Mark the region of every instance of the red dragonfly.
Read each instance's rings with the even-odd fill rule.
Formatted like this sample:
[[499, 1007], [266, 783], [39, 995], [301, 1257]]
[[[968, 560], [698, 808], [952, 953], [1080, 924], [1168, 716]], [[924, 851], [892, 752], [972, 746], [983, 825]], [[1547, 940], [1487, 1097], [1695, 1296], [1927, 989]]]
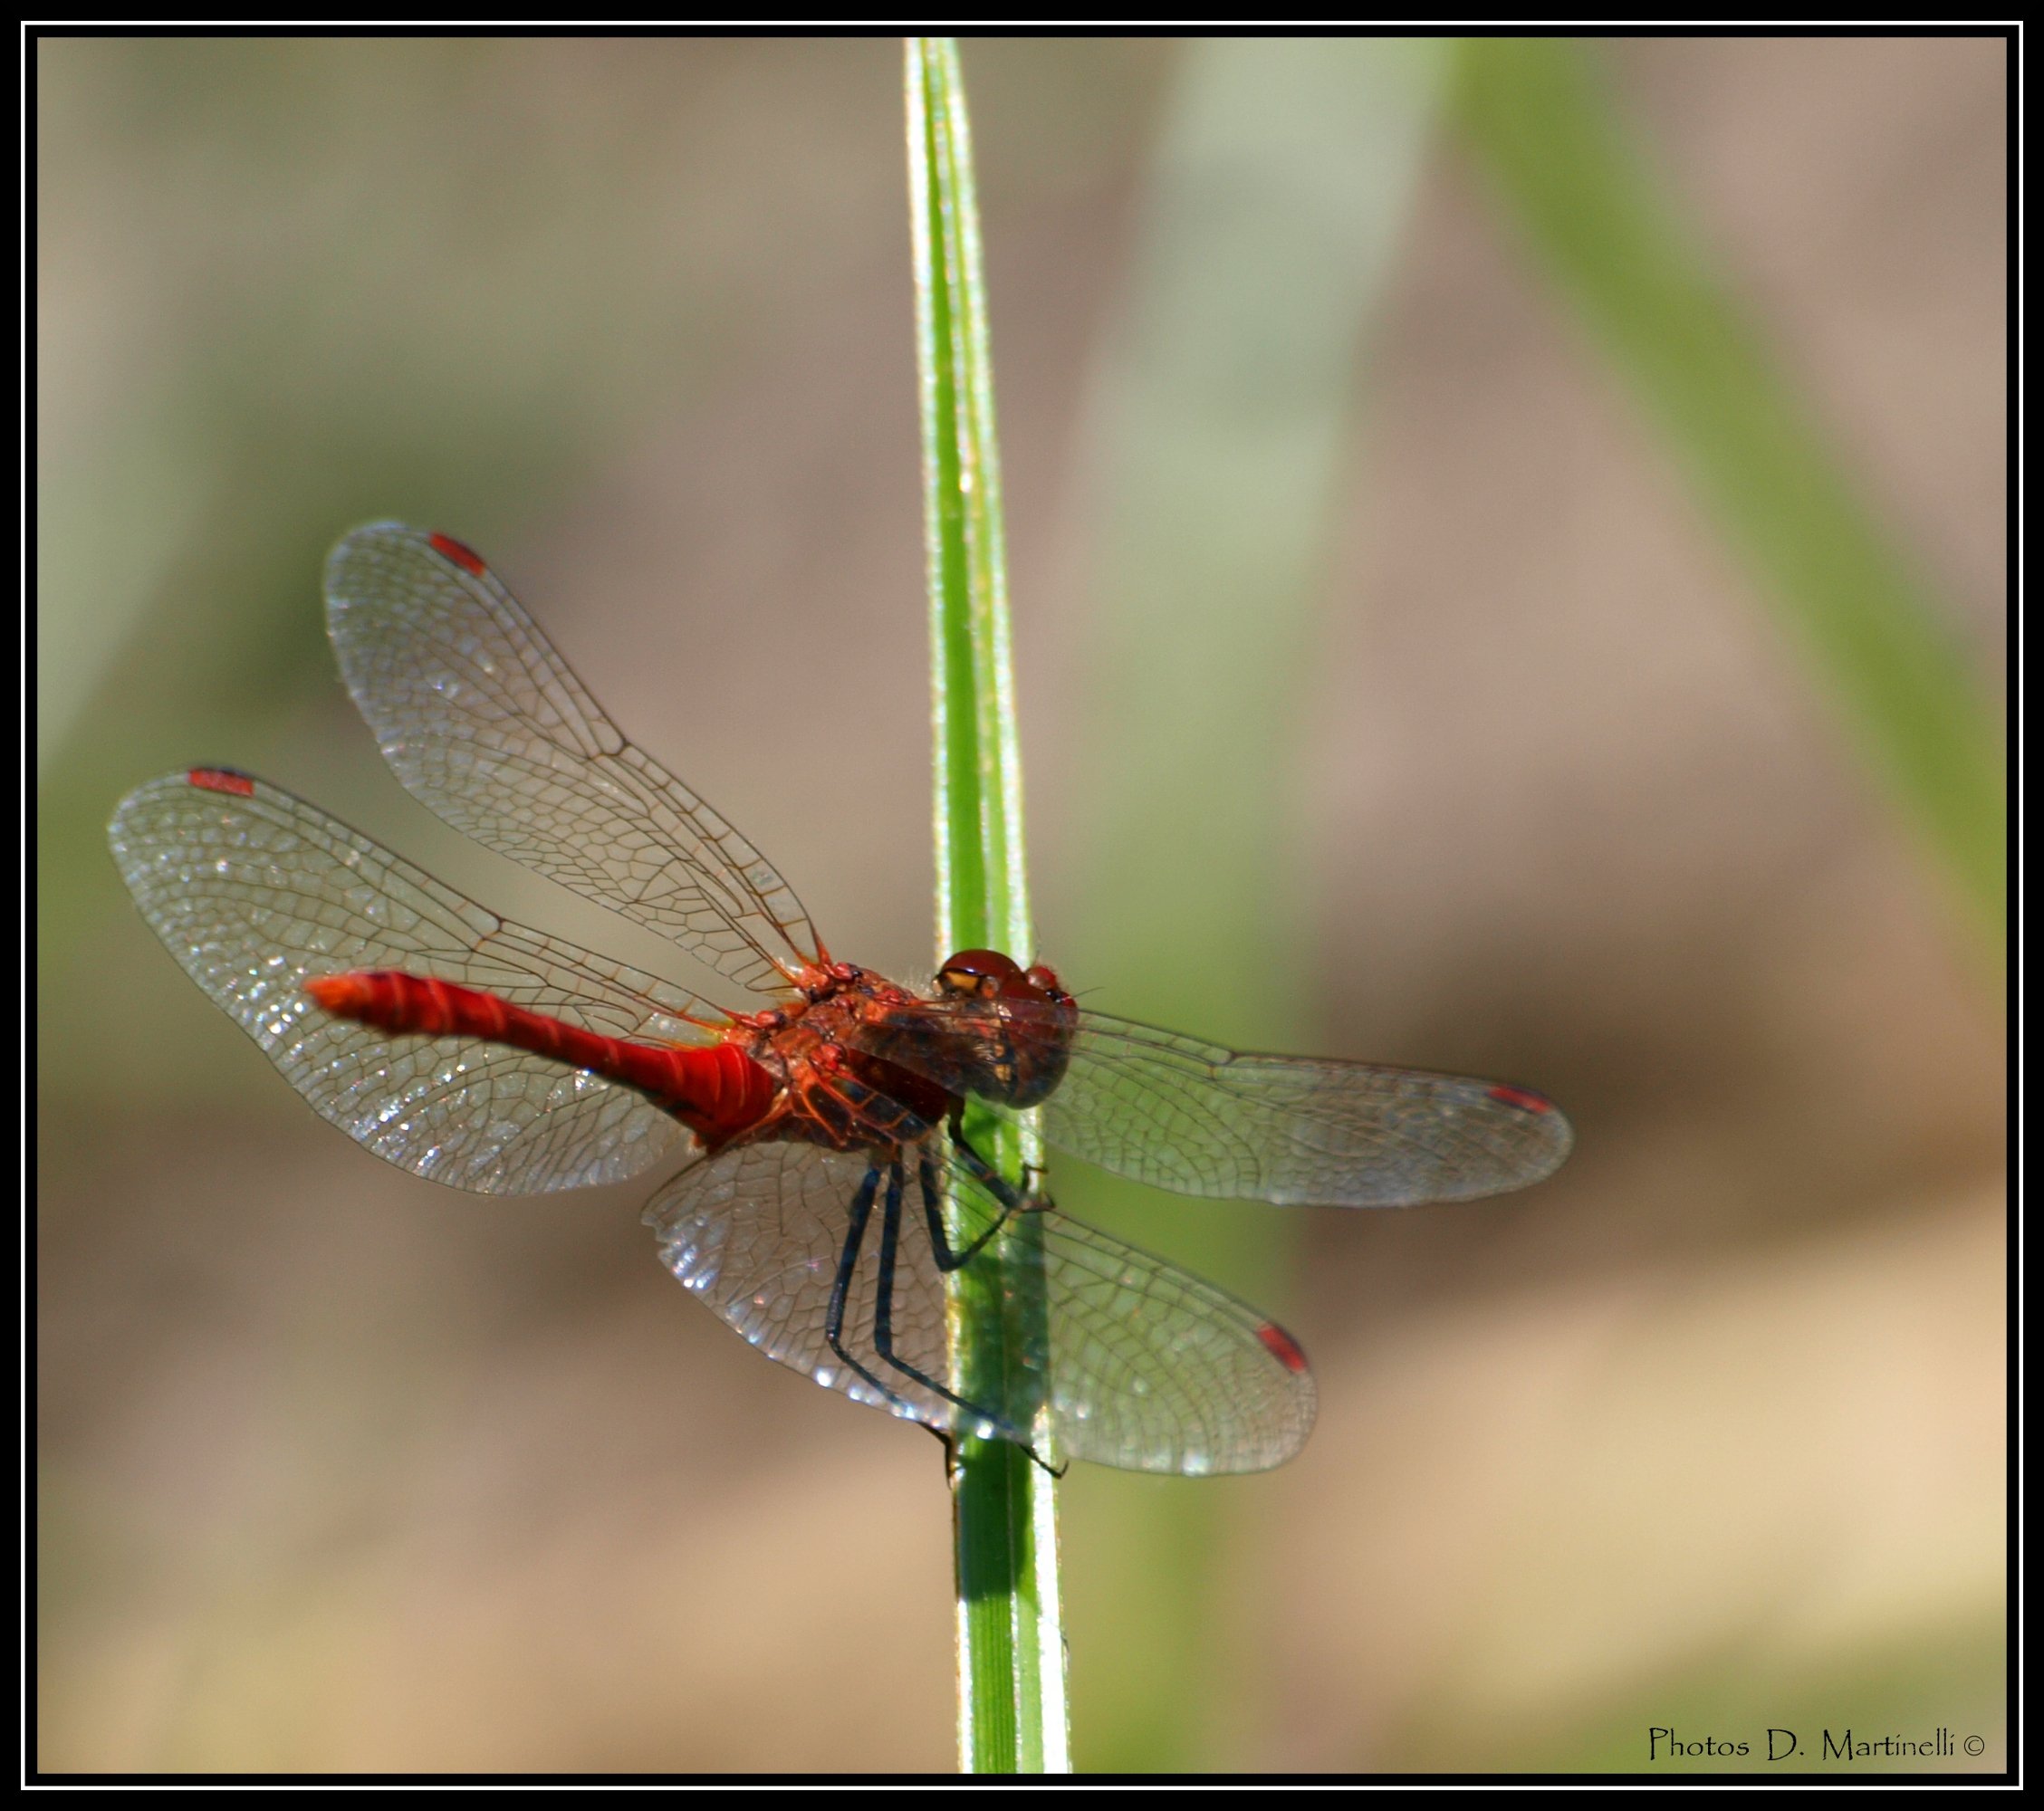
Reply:
[[[1312, 1424], [1316, 1392], [1300, 1346], [1268, 1318], [1199, 1278], [1053, 1210], [1047, 1197], [1001, 1175], [967, 1138], [963, 1104], [1041, 1111], [1049, 1144], [1123, 1176], [1185, 1195], [1379, 1207], [1487, 1195], [1545, 1178], [1570, 1149], [1569, 1123], [1546, 1097], [1522, 1088], [1396, 1068], [1235, 1051], [1079, 1008], [1051, 969], [980, 949], [955, 953], [924, 992], [832, 958], [787, 882], [741, 834], [617, 729], [483, 559], [452, 538], [383, 522], [346, 536], [327, 562], [328, 628], [350, 690], [402, 784], [455, 828], [664, 935], [769, 1003], [739, 1011], [492, 914], [302, 800], [230, 769], [198, 768], [143, 785], [120, 803], [110, 827], [113, 854], [144, 915], [190, 976], [256, 1040], [312, 1107], [374, 1153], [412, 1173], [483, 1193], [528, 1193], [623, 1180], [689, 1146], [693, 1157], [646, 1208], [667, 1268], [754, 1346], [827, 1386], [950, 1435], [969, 1432], [1123, 1468], [1189, 1474], [1259, 1471], [1294, 1455]], [[947, 1345], [945, 1278], [966, 1270], [1011, 1301], [1022, 1245], [1048, 1304], [1047, 1337], [1025, 1341], [995, 1393], [961, 1379]], [[999, 1236], [1029, 1213], [1040, 1241]]]

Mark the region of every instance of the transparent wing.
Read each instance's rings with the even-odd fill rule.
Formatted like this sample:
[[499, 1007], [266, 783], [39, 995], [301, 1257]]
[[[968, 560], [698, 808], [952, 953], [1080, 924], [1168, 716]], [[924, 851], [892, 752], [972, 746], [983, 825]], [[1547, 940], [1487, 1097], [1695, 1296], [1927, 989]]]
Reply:
[[226, 771], [199, 770], [151, 781], [123, 800], [109, 826], [113, 856], [145, 918], [198, 985], [248, 1032], [317, 1112], [380, 1156], [417, 1174], [484, 1193], [533, 1193], [619, 1180], [640, 1172], [679, 1144], [686, 1129], [634, 1091], [533, 1055], [462, 1039], [401, 1038], [322, 1013], [302, 991], [306, 977], [366, 968], [404, 969], [489, 992], [609, 1035], [647, 1041], [700, 1042], [703, 1034], [677, 1015], [715, 1016], [715, 1009], [664, 982], [501, 919], [283, 790]]
[[1537, 1092], [1484, 1080], [1366, 1063], [1238, 1053], [1182, 1035], [1082, 1012], [1068, 1070], [1043, 1108], [1043, 1134], [1055, 1146], [1120, 1175], [1179, 1193], [1300, 1205], [1390, 1206], [1478, 1197], [1530, 1185], [1550, 1174], [1569, 1153], [1573, 1133], [1562, 1113]]
[[[879, 1231], [871, 1225], [848, 1275], [849, 1361], [830, 1347], [827, 1323], [856, 1200], [871, 1167], [868, 1157], [801, 1142], [739, 1143], [686, 1169], [654, 1196], [644, 1215], [659, 1240], [662, 1260], [680, 1281], [749, 1341], [768, 1356], [850, 1397], [940, 1427], [951, 1424], [931, 1393], [897, 1375], [901, 1394], [853, 1367], [861, 1359], [878, 1362], [870, 1344]], [[905, 1356], [942, 1364], [942, 1290], [933, 1298], [918, 1265], [904, 1275], [897, 1295], [896, 1331]]]
[[[1551, 1174], [1569, 1153], [1573, 1132], [1554, 1103], [1529, 1089], [1485, 1080], [1359, 1062], [1242, 1053], [1179, 1034], [1082, 1011], [1074, 1032], [1054, 1014], [1021, 1003], [1003, 1008], [1004, 1035], [1036, 1050], [1021, 1067], [1056, 1068], [1055, 1049], [1069, 1037], [1062, 1076], [1042, 1107], [1042, 1133], [1053, 1146], [1130, 1179], [1183, 1194], [1294, 1204], [1387, 1206], [1477, 1197], [1526, 1186]], [[986, 1007], [973, 999], [933, 998], [902, 1008], [868, 1033], [876, 1052], [928, 1075], [955, 1093], [985, 1093]]]
[[[998, 1399], [954, 1400], [945, 1338], [945, 1292], [916, 1149], [906, 1151], [898, 1176], [884, 1159], [786, 1141], [740, 1144], [685, 1171], [656, 1195], [646, 1212], [669, 1270], [755, 1346], [830, 1388], [946, 1433], [992, 1433], [1036, 1445], [1048, 1429], [1056, 1454], [1127, 1469], [1189, 1475], [1259, 1471], [1284, 1461], [1302, 1445], [1315, 1416], [1315, 1391], [1304, 1357], [1290, 1337], [1248, 1306], [1177, 1267], [1053, 1211], [1027, 1215], [1027, 1230], [1039, 1236], [1049, 1312], [1048, 1345], [1010, 1317], [1012, 1367]], [[946, 1242], [959, 1251], [995, 1222], [1001, 1211], [980, 1185], [936, 1152], [936, 1134], [927, 1141], [936, 1183], [954, 1191], [960, 1218]], [[1020, 1301], [1010, 1232], [968, 1260], [1012, 1308]], [[839, 1350], [828, 1337], [841, 1286]], [[864, 1193], [864, 1235], [849, 1240]]]
[[785, 981], [783, 964], [816, 962], [819, 941], [797, 896], [768, 861], [701, 799], [628, 740], [590, 696], [542, 632], [476, 554], [451, 539], [388, 522], [353, 531], [334, 548], [325, 570], [329, 629], [348, 686], [402, 784], [439, 817], [477, 840], [670, 937], [750, 989], [774, 992]]

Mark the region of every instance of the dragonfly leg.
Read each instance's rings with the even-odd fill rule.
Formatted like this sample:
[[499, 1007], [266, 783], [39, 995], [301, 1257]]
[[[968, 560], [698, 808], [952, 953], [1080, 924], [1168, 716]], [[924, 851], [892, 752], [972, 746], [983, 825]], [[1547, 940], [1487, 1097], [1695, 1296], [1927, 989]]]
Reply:
[[[953, 1106], [947, 1122], [947, 1133], [970, 1174], [1009, 1212], [1038, 1212], [1050, 1210], [1056, 1204], [1047, 1196], [1035, 1193], [1032, 1187], [1020, 1190], [1004, 1179], [967, 1138], [963, 1125], [963, 1102]], [[1025, 1181], [1043, 1174], [1038, 1166], [1025, 1165]]]
[[897, 1156], [889, 1165], [888, 1188], [883, 1211], [873, 1345], [883, 1359], [902, 1374], [992, 1426], [1000, 1436], [1021, 1443], [1022, 1433], [1005, 1417], [957, 1394], [894, 1352], [891, 1319], [895, 1268], [898, 1245], [901, 1202], [904, 1183], [902, 1164]]
[[939, 1270], [947, 1274], [967, 1264], [1004, 1226], [1011, 1213], [1021, 1210], [1014, 1201], [1003, 1201], [1002, 1215], [961, 1252], [951, 1248], [943, 1222], [941, 1195], [936, 1181], [935, 1162], [926, 1151], [921, 1152], [918, 1160], [918, 1178], [927, 1227]]
[[[959, 1455], [956, 1437], [946, 1430], [926, 1423], [918, 1423], [939, 1441], [945, 1451], [945, 1475], [947, 1485], [956, 1485], [962, 1463]], [[1030, 1461], [1044, 1471], [1054, 1480], [1061, 1480], [1070, 1470], [1070, 1460], [1054, 1465], [1043, 1457], [1034, 1445], [1017, 1440], [1011, 1440], [1009, 1443], [1019, 1447]]]
[[938, 1427], [926, 1423], [919, 1423], [926, 1431], [936, 1438], [944, 1448], [946, 1483], [951, 1484], [956, 1481], [960, 1463], [955, 1438], [948, 1429]]
[[[841, 1250], [825, 1317], [825, 1335], [828, 1345], [850, 1370], [873, 1386], [889, 1405], [910, 1406], [851, 1354], [842, 1338], [846, 1300], [879, 1183], [879, 1165], [871, 1164], [850, 1205], [847, 1235]], [[885, 1292], [892, 1280], [884, 1271], [891, 1269], [891, 1255], [883, 1253], [882, 1316], [887, 1313]]]
[[1054, 1464], [1047, 1460], [1032, 1445], [1025, 1445], [1022, 1448], [1032, 1461], [1043, 1471], [1053, 1480], [1061, 1480], [1070, 1471], [1070, 1460]]
[[[962, 1252], [954, 1252], [949, 1245], [943, 1222], [941, 1193], [938, 1187], [935, 1162], [926, 1150], [919, 1154], [918, 1176], [927, 1227], [940, 1270], [947, 1272], [964, 1266], [1006, 1224], [1011, 1213], [1021, 1209], [1004, 1208], [1001, 1217]], [[1030, 1459], [1055, 1478], [1062, 1478], [1070, 1464], [1054, 1465], [1045, 1460], [1033, 1445], [1018, 1438], [1013, 1439]]]

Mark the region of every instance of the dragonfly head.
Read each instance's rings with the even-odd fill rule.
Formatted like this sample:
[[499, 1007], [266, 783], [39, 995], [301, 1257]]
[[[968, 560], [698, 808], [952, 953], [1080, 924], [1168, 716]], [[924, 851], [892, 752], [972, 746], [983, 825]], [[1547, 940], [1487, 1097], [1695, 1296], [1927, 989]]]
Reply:
[[937, 972], [937, 997], [968, 1003], [955, 1024], [974, 1029], [974, 1059], [963, 1088], [1017, 1108], [1037, 1105], [1054, 1088], [1067, 1068], [1077, 1008], [1051, 969], [1041, 965], [1025, 970], [1009, 956], [992, 950], [966, 950], [951, 956]]

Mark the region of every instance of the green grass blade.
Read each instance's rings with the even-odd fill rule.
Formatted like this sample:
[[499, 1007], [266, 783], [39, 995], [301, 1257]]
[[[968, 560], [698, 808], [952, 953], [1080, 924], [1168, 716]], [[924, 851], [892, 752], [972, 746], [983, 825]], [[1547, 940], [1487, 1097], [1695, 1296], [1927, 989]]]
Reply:
[[1942, 862], [2000, 952], [2005, 934], [2005, 764], [1995, 712], [1909, 561], [1881, 528], [1707, 259], [1613, 106], [1588, 53], [1569, 39], [1481, 38], [1460, 46], [1455, 101], [1460, 127], [1482, 168], [1598, 341], [1654, 416], [1715, 526], [1749, 562], [1768, 601], [1834, 695], [1869, 763]]
[[[1020, 761], [1014, 721], [989, 339], [966, 110], [954, 41], [909, 39], [905, 70], [932, 641], [935, 746], [937, 960], [960, 948], [995, 947], [1029, 961], [1031, 927], [1023, 866]], [[1011, 1442], [959, 1439], [953, 1479], [958, 1622], [960, 1763], [973, 1772], [1065, 1771], [1069, 1766], [1053, 1479]], [[1045, 1314], [1037, 1222], [1025, 1217], [1004, 1235], [1003, 1289], [992, 1287], [981, 1264], [954, 1279], [950, 1308], [954, 1375], [960, 1394], [979, 1400], [1012, 1400], [1002, 1383], [1011, 1353], [1042, 1341]], [[1041, 1158], [1033, 1131], [969, 1116], [981, 1148], [1008, 1175]]]

